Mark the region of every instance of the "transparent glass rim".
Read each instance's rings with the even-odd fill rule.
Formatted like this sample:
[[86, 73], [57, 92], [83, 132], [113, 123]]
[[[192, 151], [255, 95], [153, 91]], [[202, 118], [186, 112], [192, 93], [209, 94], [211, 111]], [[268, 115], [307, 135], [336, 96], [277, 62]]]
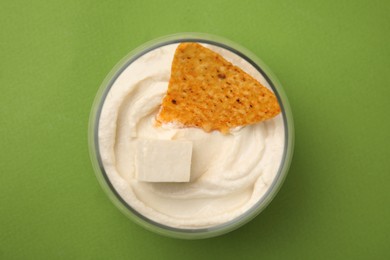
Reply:
[[[224, 234], [238, 228], [251, 220], [267, 207], [279, 190], [287, 174], [292, 158], [294, 142], [294, 129], [292, 113], [287, 97], [279, 81], [263, 61], [251, 52], [243, 47], [227, 39], [213, 35], [201, 33], [181, 33], [162, 37], [146, 43], [135, 49], [123, 58], [111, 71], [102, 83], [96, 95], [91, 111], [89, 122], [89, 130], [88, 137], [90, 156], [96, 176], [100, 184], [112, 202], [128, 217], [145, 228], [154, 232], [170, 237], [186, 239], [195, 239], [212, 237]], [[150, 219], [142, 215], [133, 208], [121, 197], [112, 184], [107, 175], [100, 157], [98, 137], [98, 129], [101, 110], [107, 95], [118, 77], [131, 64], [139, 58], [149, 52], [160, 47], [181, 42], [196, 42], [214, 45], [229, 50], [247, 61], [257, 70], [261, 73], [274, 92], [279, 102], [284, 125], [285, 144], [282, 159], [277, 174], [269, 188], [259, 201], [243, 214], [232, 220], [222, 224], [206, 228], [193, 229], [177, 228], [161, 224]]]

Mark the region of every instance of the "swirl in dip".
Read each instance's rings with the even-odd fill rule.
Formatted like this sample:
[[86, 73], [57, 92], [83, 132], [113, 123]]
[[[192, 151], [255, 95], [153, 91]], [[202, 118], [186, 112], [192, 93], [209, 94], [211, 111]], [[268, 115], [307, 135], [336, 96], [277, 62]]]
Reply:
[[[205, 228], [225, 223], [242, 215], [257, 203], [267, 191], [277, 174], [281, 164], [284, 146], [284, 126], [281, 114], [272, 119], [256, 124], [234, 129], [227, 136], [217, 131], [208, 133], [196, 128], [178, 128], [170, 124], [159, 128], [154, 126], [154, 121], [168, 87], [171, 65], [177, 44], [170, 44], [152, 50], [133, 61], [119, 76], [111, 86], [102, 102], [102, 107], [98, 124], [98, 146], [101, 162], [108, 179], [117, 192], [129, 206], [145, 217], [160, 224], [177, 228], [192, 229]], [[136, 179], [135, 156], [135, 141], [141, 139], [183, 140], [192, 141], [193, 145], [190, 183], [157, 183], [141, 182]], [[240, 67], [266, 87], [270, 88], [269, 84], [251, 64], [236, 54], [224, 48], [207, 44], [203, 45], [220, 54], [235, 65]]]

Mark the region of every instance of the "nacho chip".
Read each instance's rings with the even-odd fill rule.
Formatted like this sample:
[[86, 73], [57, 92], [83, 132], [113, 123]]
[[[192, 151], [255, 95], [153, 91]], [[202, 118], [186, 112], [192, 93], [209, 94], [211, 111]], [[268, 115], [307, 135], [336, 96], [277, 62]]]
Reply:
[[222, 56], [197, 43], [188, 42], [179, 44], [176, 50], [172, 64], [170, 81], [166, 96], [163, 99], [161, 108], [156, 118], [158, 124], [174, 123], [184, 127], [198, 127], [203, 129], [207, 132], [218, 130], [224, 133], [228, 133], [230, 128], [257, 123], [275, 116], [281, 111], [275, 95], [251, 76], [238, 67], [225, 60]]

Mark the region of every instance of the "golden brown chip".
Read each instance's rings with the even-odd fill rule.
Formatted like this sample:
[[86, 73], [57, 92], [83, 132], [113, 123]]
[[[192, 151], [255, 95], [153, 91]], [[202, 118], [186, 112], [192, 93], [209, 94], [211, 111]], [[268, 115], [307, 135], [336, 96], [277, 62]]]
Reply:
[[185, 127], [198, 127], [203, 129], [207, 132], [214, 130], [218, 130], [224, 133], [228, 133], [230, 128], [252, 124], [274, 117], [281, 111], [277, 99], [273, 93], [241, 69], [227, 61], [220, 55], [197, 43], [188, 42], [179, 44], [176, 50], [172, 64], [171, 73], [167, 94], [163, 99], [161, 108], [157, 118], [157, 124], [175, 123]]

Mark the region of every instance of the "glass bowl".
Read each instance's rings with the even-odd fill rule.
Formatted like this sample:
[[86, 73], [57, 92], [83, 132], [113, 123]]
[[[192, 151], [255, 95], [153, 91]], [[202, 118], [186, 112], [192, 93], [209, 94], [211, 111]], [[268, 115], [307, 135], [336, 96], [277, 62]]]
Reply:
[[[287, 174], [292, 157], [294, 141], [294, 130], [292, 112], [287, 97], [282, 88], [280, 83], [268, 67], [255, 55], [241, 46], [229, 40], [213, 35], [198, 33], [182, 33], [163, 37], [146, 43], [134, 50], [121, 60], [112, 70], [105, 79], [99, 89], [95, 98], [90, 115], [88, 136], [91, 161], [97, 178], [103, 189], [116, 207], [128, 217], [145, 228], [152, 231], [166, 236], [184, 239], [196, 239], [212, 237], [224, 234], [238, 228], [252, 219], [260, 213], [272, 200], [276, 195], [282, 184]], [[281, 108], [281, 119], [283, 123], [283, 130], [284, 140], [281, 149], [281, 159], [276, 172], [267, 189], [258, 199], [256, 203], [244, 212], [230, 220], [222, 223], [205, 227], [177, 227], [161, 223], [146, 216], [135, 209], [135, 208], [121, 191], [126, 183], [112, 179], [107, 173], [107, 168], [112, 166], [105, 165], [102, 159], [101, 147], [105, 145], [103, 140], [99, 140], [99, 126], [103, 108], [105, 102], [110, 93], [112, 86], [115, 85], [121, 75], [130, 66], [142, 57], [147, 54], [162, 47], [179, 43], [182, 42], [197, 42], [225, 50], [232, 53], [250, 64], [256, 71], [260, 73], [268, 87], [275, 93]]]

